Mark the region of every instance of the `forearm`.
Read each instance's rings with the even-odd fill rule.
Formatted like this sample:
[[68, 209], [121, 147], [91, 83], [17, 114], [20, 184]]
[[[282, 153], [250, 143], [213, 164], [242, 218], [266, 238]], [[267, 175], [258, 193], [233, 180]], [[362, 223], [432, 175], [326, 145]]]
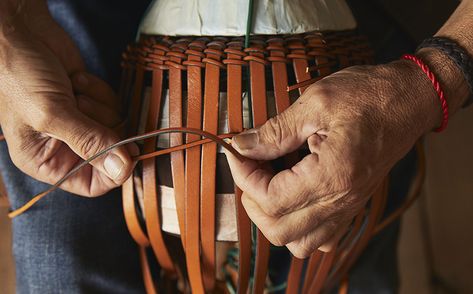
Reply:
[[[418, 54], [429, 66], [437, 76], [445, 93], [448, 104], [450, 114], [454, 114], [458, 110], [459, 110], [470, 94], [468, 85], [461, 71], [456, 64], [443, 53], [438, 50], [429, 48], [419, 50]], [[463, 0], [462, 2], [449, 19], [436, 34], [436, 36], [447, 37], [455, 41], [465, 49], [473, 57], [473, 0]], [[440, 124], [442, 115], [437, 95], [431, 86], [428, 96], [432, 99], [431, 103], [438, 106], [435, 111], [437, 118], [433, 121], [436, 121], [436, 125], [431, 126], [434, 128]]]

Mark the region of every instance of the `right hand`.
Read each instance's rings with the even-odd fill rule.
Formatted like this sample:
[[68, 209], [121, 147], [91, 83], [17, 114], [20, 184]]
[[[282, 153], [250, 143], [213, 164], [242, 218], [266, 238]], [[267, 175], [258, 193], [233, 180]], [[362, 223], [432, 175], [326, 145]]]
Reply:
[[[15, 23], [15, 30], [0, 37], [0, 123], [7, 142], [11, 159], [18, 168], [35, 179], [51, 184], [55, 183], [79, 163], [82, 159], [86, 159], [109, 146], [119, 141], [119, 136], [111, 129], [120, 123], [119, 111], [114, 93], [106, 83], [96, 77], [85, 73], [85, 67], [77, 49], [67, 34], [48, 16], [34, 18], [30, 23]], [[106, 155], [95, 160], [60, 186], [64, 190], [84, 196], [96, 196], [101, 195], [123, 183], [131, 173], [134, 165], [129, 152], [137, 153], [136, 146], [132, 145], [115, 149]]]

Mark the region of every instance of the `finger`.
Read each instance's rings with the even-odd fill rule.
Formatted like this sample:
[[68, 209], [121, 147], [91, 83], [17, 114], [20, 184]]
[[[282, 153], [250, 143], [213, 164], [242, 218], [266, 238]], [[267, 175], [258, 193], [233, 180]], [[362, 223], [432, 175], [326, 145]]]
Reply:
[[291, 242], [299, 239], [316, 229], [319, 225], [324, 223], [331, 217], [334, 212], [319, 206], [313, 205], [283, 216], [279, 217], [270, 216], [264, 212], [248, 193], [244, 192], [241, 199], [243, 205], [248, 215], [252, 221], [261, 231], [270, 242], [277, 246], [283, 246]]
[[71, 79], [74, 92], [84, 95], [105, 105], [114, 110], [118, 112], [120, 111], [120, 106], [119, 100], [117, 96], [111, 87], [105, 82], [99, 78], [86, 72], [77, 72], [71, 76]]
[[284, 170], [276, 174], [260, 165], [256, 161], [252, 160], [239, 161], [232, 153], [226, 152], [227, 158], [233, 178], [237, 186], [248, 194], [262, 209], [267, 214], [271, 216], [278, 216], [289, 213], [307, 206], [318, 197], [314, 192], [318, 184], [313, 180], [318, 178], [317, 165], [318, 167], [318, 158], [317, 154], [311, 154], [306, 156], [298, 163], [290, 169]]
[[101, 124], [110, 128], [113, 128], [117, 126], [121, 123], [121, 119], [119, 114], [113, 109], [99, 102], [88, 97], [80, 94], [77, 98], [78, 107], [81, 112], [85, 114], [90, 118], [96, 121]]
[[[46, 113], [35, 125], [36, 131], [46, 133], [52, 137], [60, 140], [64, 142], [78, 155], [83, 159], [87, 159], [120, 140], [112, 130], [101, 125], [88, 117], [75, 108], [69, 107], [58, 108], [54, 113]], [[125, 147], [120, 147], [111, 151], [107, 154], [91, 162], [92, 165], [100, 171], [104, 173], [117, 184], [121, 184], [130, 174], [134, 165], [129, 153]]]
[[269, 160], [277, 158], [296, 150], [306, 141], [309, 136], [317, 132], [315, 125], [311, 123], [306, 123], [304, 116], [303, 104], [295, 103], [285, 111], [278, 115], [270, 119], [260, 127], [246, 131], [234, 137], [233, 140], [238, 151], [245, 156], [252, 159], [265, 160]]
[[327, 221], [305, 236], [295, 241], [288, 243], [286, 246], [292, 254], [296, 257], [301, 259], [306, 258], [312, 254], [316, 250], [333, 237], [335, 233], [341, 225], [341, 223], [337, 221]]

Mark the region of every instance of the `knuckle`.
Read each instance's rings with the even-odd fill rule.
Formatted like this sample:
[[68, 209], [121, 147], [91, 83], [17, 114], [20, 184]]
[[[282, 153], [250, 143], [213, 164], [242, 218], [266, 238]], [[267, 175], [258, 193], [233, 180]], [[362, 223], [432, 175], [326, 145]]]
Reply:
[[99, 137], [94, 132], [85, 130], [82, 134], [76, 134], [72, 139], [73, 144], [74, 144], [80, 153], [82, 155], [88, 158], [92, 156], [103, 148], [105, 147]]
[[269, 119], [265, 124], [260, 135], [262, 141], [275, 146], [280, 146], [284, 138], [289, 137], [292, 133], [291, 125], [289, 115], [279, 115]]

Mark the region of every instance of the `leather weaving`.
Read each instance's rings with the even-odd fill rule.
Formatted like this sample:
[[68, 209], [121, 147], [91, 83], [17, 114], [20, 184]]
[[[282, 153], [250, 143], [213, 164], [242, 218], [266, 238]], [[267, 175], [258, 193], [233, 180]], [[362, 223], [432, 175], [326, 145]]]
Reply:
[[[244, 48], [242, 37], [172, 37], [143, 35], [137, 43], [130, 46], [123, 56], [123, 80], [120, 94], [129, 110], [128, 135], [134, 135], [165, 127], [162, 117], [166, 118], [169, 127], [187, 127], [201, 129], [213, 134], [236, 133], [262, 124], [272, 116], [285, 110], [312, 83], [347, 66], [373, 63], [372, 52], [364, 38], [351, 31], [322, 33], [316, 32], [297, 35], [251, 36], [250, 47]], [[123, 186], [123, 204], [125, 216], [130, 233], [141, 249], [144, 266], [145, 283], [148, 293], [175, 291], [198, 293], [220, 292], [227, 293], [262, 293], [271, 289], [272, 283], [268, 270], [268, 262], [274, 251], [262, 233], [252, 225], [241, 204], [241, 191], [233, 185], [224, 156], [218, 152], [217, 143], [209, 143], [174, 152], [165, 158], [147, 158], [137, 168], [134, 175]], [[318, 293], [329, 289], [340, 282], [375, 232], [384, 210], [388, 184], [386, 180], [376, 191], [363, 211], [358, 214], [349, 231], [334, 251], [327, 253], [317, 251], [307, 260], [292, 259], [285, 286], [285, 293]], [[171, 191], [178, 223], [174, 231], [163, 231], [163, 224], [169, 216], [162, 207], [164, 191]], [[149, 246], [161, 267], [161, 274], [156, 274], [154, 283], [143, 252]], [[197, 134], [170, 134], [169, 145], [161, 148], [172, 147], [201, 139]], [[234, 200], [227, 205], [236, 222], [222, 222], [222, 201], [218, 200], [224, 194]], [[218, 259], [222, 250], [235, 252], [236, 267]], [[156, 139], [150, 139], [141, 145], [142, 152], [148, 153], [160, 146]], [[297, 162], [302, 155], [296, 152], [283, 158], [283, 164], [288, 167]], [[234, 231], [233, 237], [218, 239], [219, 230]], [[224, 127], [219, 126], [223, 120]]]

